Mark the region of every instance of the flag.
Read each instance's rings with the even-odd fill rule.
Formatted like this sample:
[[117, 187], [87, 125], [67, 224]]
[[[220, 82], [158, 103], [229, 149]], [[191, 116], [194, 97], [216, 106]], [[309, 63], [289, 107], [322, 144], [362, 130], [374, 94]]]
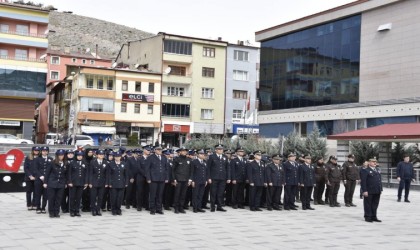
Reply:
[[242, 114], [241, 118], [245, 119], [246, 107], [246, 102], [243, 107]]
[[246, 103], [246, 110], [249, 111], [250, 109], [250, 96], [248, 96]]

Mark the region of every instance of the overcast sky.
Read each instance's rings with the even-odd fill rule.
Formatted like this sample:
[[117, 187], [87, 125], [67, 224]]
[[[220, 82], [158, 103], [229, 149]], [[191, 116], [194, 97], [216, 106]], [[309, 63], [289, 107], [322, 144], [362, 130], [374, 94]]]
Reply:
[[117, 1], [103, 0], [39, 0], [34, 2], [52, 5], [60, 11], [72, 11], [76, 14], [92, 17], [124, 25], [153, 33], [164, 32], [188, 36], [216, 39], [221, 36], [224, 41], [234, 42], [238, 40], [249, 41], [254, 45], [260, 45], [255, 40], [255, 32], [267, 28], [354, 1], [356, 0], [256, 0], [213, 0], [209, 1], [191, 0], [121, 0]]

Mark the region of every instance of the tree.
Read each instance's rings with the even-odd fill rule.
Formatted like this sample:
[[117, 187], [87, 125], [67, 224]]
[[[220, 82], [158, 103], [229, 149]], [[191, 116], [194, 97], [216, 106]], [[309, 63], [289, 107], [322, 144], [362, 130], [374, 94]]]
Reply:
[[403, 156], [406, 154], [409, 155], [411, 163], [412, 162], [418, 162], [420, 161], [419, 152], [417, 145], [413, 144], [411, 145], [405, 144], [407, 143], [396, 142], [394, 148], [393, 146], [391, 154], [392, 160], [392, 166], [396, 166], [399, 162], [403, 160]]
[[373, 143], [364, 141], [351, 141], [350, 146], [350, 150], [355, 156], [355, 162], [357, 165], [361, 165], [366, 161], [374, 157], [378, 159], [379, 153], [379, 146], [377, 143]]
[[192, 149], [201, 149], [212, 148], [217, 144], [219, 143], [219, 139], [213, 137], [209, 134], [205, 133], [206, 134], [202, 134], [199, 136], [194, 135], [191, 139], [192, 140], [187, 141], [184, 146], [187, 148]]
[[284, 154], [286, 155], [292, 152], [300, 154], [304, 154], [307, 153], [305, 146], [304, 138], [303, 140], [300, 135], [295, 132], [291, 132], [293, 133], [288, 134], [284, 142]]
[[307, 153], [311, 155], [313, 160], [314, 160], [318, 157], [320, 157], [325, 158], [327, 151], [327, 147], [325, 138], [320, 137], [320, 132], [318, 128], [314, 128], [314, 129], [308, 136], [305, 143], [306, 147]]

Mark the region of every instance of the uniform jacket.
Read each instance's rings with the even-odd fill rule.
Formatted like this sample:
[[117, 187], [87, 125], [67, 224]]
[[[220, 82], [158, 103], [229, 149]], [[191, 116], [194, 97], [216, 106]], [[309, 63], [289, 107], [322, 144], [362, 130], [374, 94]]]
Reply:
[[134, 158], [136, 157], [130, 157], [124, 162], [126, 162], [126, 166], [129, 171], [129, 177], [130, 179], [134, 179], [140, 171], [140, 157]]
[[247, 179], [247, 178], [246, 160], [243, 158], [242, 157], [242, 162], [239, 158], [235, 158], [230, 161], [231, 177], [232, 181], [237, 181], [235, 182], [241, 183], [245, 182]]
[[209, 178], [209, 173], [206, 161], [204, 160], [203, 159], [201, 164], [199, 159], [194, 159], [191, 164], [192, 170], [191, 177], [190, 179], [197, 184], [205, 184], [206, 182]]
[[172, 176], [174, 180], [181, 181], [187, 181], [190, 179], [192, 171], [191, 164], [191, 159], [185, 156], [180, 155], [173, 160], [172, 172]]
[[220, 159], [216, 153], [212, 153], [214, 154], [210, 155], [207, 161], [207, 165], [209, 169], [210, 173], [210, 179], [215, 180], [229, 180], [231, 179], [230, 172], [230, 168], [228, 160], [226, 156], [222, 154]]
[[287, 162], [283, 163], [283, 167], [285, 178], [285, 185], [298, 185], [298, 166], [299, 166], [297, 162], [285, 161]]
[[314, 164], [315, 170], [315, 176], [316, 180], [323, 180], [323, 179], [325, 180], [326, 169], [325, 164], [324, 164], [320, 166], [316, 164]]
[[327, 182], [339, 182], [343, 179], [342, 174], [341, 166], [338, 164], [333, 164], [330, 162], [329, 161], [326, 165], [326, 170], [325, 177]]
[[[44, 158], [41, 156], [40, 156], [36, 158], [34, 162], [34, 168], [33, 172], [35, 177], [38, 178], [42, 176], [46, 177], [45, 176], [48, 166], [52, 164], [53, 163], [53, 159], [50, 157]], [[44, 183], [45, 181], [47, 179], [44, 179]]]
[[128, 185], [129, 181], [129, 171], [126, 166], [125, 162], [121, 161], [118, 165], [115, 161], [113, 161], [108, 164], [108, 168], [106, 170], [107, 179], [106, 182], [107, 185], [111, 186], [111, 188], [124, 188]]
[[308, 165], [304, 163], [299, 166], [299, 175], [298, 173], [299, 179], [299, 183], [304, 185], [304, 187], [311, 187], [315, 185], [316, 184], [315, 173], [315, 167], [312, 165]]
[[139, 168], [137, 174], [138, 172], [138, 177], [144, 177], [145, 179], [146, 175], [146, 168], [147, 162], [149, 157], [145, 158], [145, 156], [143, 155], [139, 157]]
[[368, 167], [368, 168], [361, 170], [361, 191], [364, 192], [368, 192], [368, 196], [370, 194], [380, 194], [382, 191], [382, 186], [380, 170], [377, 167], [375, 171], [375, 169]]
[[278, 165], [278, 166], [273, 163], [269, 163], [271, 164], [266, 165], [265, 171], [266, 181], [268, 183], [272, 183], [274, 187], [275, 186], [281, 186], [285, 184], [284, 175], [283, 169], [281, 164]]
[[29, 157], [26, 157], [24, 163], [24, 171], [25, 175], [24, 180], [26, 181], [30, 181], [29, 175], [34, 177], [34, 166], [35, 160], [38, 158], [29, 159]]
[[79, 186], [77, 187], [83, 186], [88, 183], [88, 165], [85, 161], [81, 161], [73, 160], [68, 167], [67, 174], [67, 180], [68, 184], [73, 184], [73, 186]]
[[146, 179], [149, 181], [161, 182], [168, 181], [169, 179], [169, 164], [167, 158], [163, 155], [161, 155], [161, 159], [159, 160], [158, 156], [154, 154], [149, 156], [145, 162], [146, 163], [145, 167], [146, 173]]
[[345, 180], [352, 180], [350, 181], [360, 180], [359, 170], [355, 163], [353, 162], [346, 161], [343, 165], [342, 167], [343, 169], [342, 171], [344, 181]]
[[63, 188], [64, 190], [66, 183], [67, 180], [66, 175], [66, 168], [67, 170], [65, 163], [51, 163], [53, 164], [48, 164], [47, 170], [45, 176], [45, 183], [47, 183], [47, 187], [52, 188]]
[[104, 187], [106, 183], [106, 171], [108, 167], [109, 162], [104, 159], [100, 165], [97, 159], [94, 160], [92, 160], [88, 170], [89, 170], [88, 179], [88, 184], [90, 184], [94, 187]]
[[253, 183], [255, 187], [256, 186], [264, 186], [264, 183], [266, 183], [265, 176], [265, 171], [264, 164], [261, 160], [259, 164], [256, 160], [249, 162], [247, 165], [247, 176], [250, 184]]
[[413, 164], [409, 162], [407, 163], [403, 161], [402, 161], [398, 163], [397, 168], [397, 177], [399, 177], [402, 179], [414, 179], [414, 171]]

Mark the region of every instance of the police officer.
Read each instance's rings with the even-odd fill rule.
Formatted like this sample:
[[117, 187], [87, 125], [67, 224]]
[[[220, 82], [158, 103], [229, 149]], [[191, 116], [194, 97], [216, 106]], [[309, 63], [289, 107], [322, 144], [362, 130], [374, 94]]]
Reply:
[[410, 158], [408, 154], [404, 155], [403, 161], [399, 162], [397, 166], [397, 179], [399, 182], [398, 196], [398, 200], [396, 201], [401, 202], [402, 190], [405, 189], [405, 192], [404, 201], [409, 203], [408, 197], [410, 188], [410, 183], [415, 181], [414, 176], [414, 170], [413, 165], [410, 161]]
[[137, 211], [142, 211], [143, 208], [149, 209], [149, 187], [146, 180], [146, 170], [147, 162], [151, 153], [151, 147], [147, 145], [143, 147], [143, 154], [144, 155], [140, 156], [139, 163], [139, 169], [137, 173], [136, 182], [136, 187]]
[[[110, 195], [111, 191], [110, 192], [110, 187], [106, 184], [105, 186], [103, 199], [102, 200], [101, 208], [103, 212], [107, 211], [111, 211], [111, 199]], [[106, 158], [105, 159], [107, 164], [108, 164], [113, 161], [114, 161], [114, 154], [113, 150], [108, 148], [109, 149], [105, 149]], [[107, 173], [108, 165], [105, 170], [105, 175], [107, 175]]]
[[45, 181], [43, 185], [46, 190], [48, 187], [48, 204], [49, 218], [60, 217], [59, 213], [62, 197], [66, 183], [66, 162], [64, 161], [64, 157], [65, 151], [61, 149], [56, 151], [56, 157], [52, 163], [47, 165], [47, 169], [45, 173]]
[[353, 202], [353, 197], [356, 185], [360, 180], [359, 170], [355, 163], [354, 162], [355, 157], [352, 153], [348, 155], [348, 159], [343, 165], [343, 171], [342, 169], [343, 175], [345, 190], [344, 198], [346, 207], [352, 207], [350, 206], [356, 207], [356, 206]]
[[304, 156], [304, 160], [305, 162], [299, 166], [299, 183], [301, 187], [301, 197], [302, 209], [305, 210], [310, 209], [308, 210], [313, 210], [315, 209], [310, 206], [310, 201], [313, 189], [313, 188], [316, 184], [315, 175], [315, 171], [314, 167], [311, 163], [312, 159], [310, 155], [309, 154]]
[[[232, 204], [232, 194], [233, 190], [232, 183], [231, 181], [230, 183], [225, 185], [225, 197], [224, 201], [223, 206], [231, 206]], [[233, 158], [233, 154], [232, 150], [228, 149], [226, 150], [224, 150], [224, 154], [226, 157], [230, 168], [230, 164]], [[232, 173], [232, 170], [231, 171]]]
[[362, 192], [364, 199], [364, 217], [366, 222], [382, 222], [377, 217], [377, 209], [379, 204], [380, 198], [382, 191], [382, 186], [380, 170], [376, 166], [377, 162], [376, 158], [369, 159], [369, 167], [361, 171], [361, 186]]
[[126, 209], [130, 209], [130, 205], [136, 206], [137, 208], [136, 193], [136, 180], [138, 173], [140, 169], [140, 156], [142, 152], [140, 149], [135, 149], [132, 151], [132, 155], [131, 157], [127, 157], [126, 162], [126, 167], [129, 173], [129, 182], [128, 186], [126, 190], [125, 199], [125, 203]]
[[[46, 213], [45, 208], [46, 208], [48, 196], [47, 195], [47, 189], [42, 185], [46, 182], [45, 175], [48, 168], [52, 163], [53, 159], [48, 156], [49, 152], [49, 147], [44, 145], [41, 149], [41, 156], [37, 158], [34, 163], [34, 175], [35, 179], [34, 184], [35, 187], [34, 192], [34, 198], [36, 209], [36, 214]], [[42, 197], [42, 203], [40, 202]]]
[[167, 158], [169, 166], [168, 172], [170, 174], [168, 183], [165, 183], [163, 205], [165, 210], [171, 210], [170, 208], [173, 204], [174, 199], [175, 189], [173, 185], [173, 179], [172, 172], [174, 155], [172, 150], [171, 149], [167, 149], [162, 152], [165, 157]]
[[215, 146], [215, 153], [209, 156], [207, 163], [209, 170], [210, 174], [209, 178], [208, 183], [211, 184], [210, 190], [210, 194], [211, 212], [215, 212], [217, 204], [217, 211], [227, 212], [222, 206], [223, 202], [223, 195], [225, 188], [225, 184], [230, 182], [230, 168], [227, 157], [223, 153], [223, 144], [219, 144]]
[[330, 188], [329, 197], [329, 203], [330, 207], [338, 207], [342, 206], [337, 202], [337, 195], [339, 191], [340, 186], [340, 182], [342, 179], [342, 172], [341, 167], [337, 162], [337, 158], [334, 156], [330, 156], [329, 161], [326, 165], [326, 172], [325, 177], [327, 184]]
[[262, 211], [260, 207], [262, 192], [263, 187], [267, 185], [265, 179], [264, 166], [264, 162], [261, 161], [262, 154], [263, 153], [259, 150], [253, 152], [254, 156], [254, 160], [248, 163], [247, 168], [247, 175], [250, 185], [250, 196], [249, 205], [251, 211]]
[[177, 150], [178, 156], [174, 160], [172, 170], [173, 183], [175, 187], [174, 202], [174, 211], [177, 215], [177, 213], [186, 213], [184, 209], [184, 204], [188, 186], [190, 186], [192, 181], [191, 176], [192, 169], [191, 168], [191, 159], [187, 157], [188, 150], [184, 147], [182, 147]]
[[314, 205], [324, 205], [325, 203], [322, 199], [323, 194], [325, 189], [326, 182], [325, 181], [325, 174], [326, 168], [325, 170], [324, 160], [322, 156], [320, 156], [316, 158], [315, 169], [315, 174], [316, 184], [314, 188]]
[[206, 153], [203, 149], [198, 151], [198, 157], [192, 161], [191, 166], [192, 170], [191, 174], [192, 186], [192, 195], [193, 211], [194, 213], [201, 212], [206, 212], [201, 208], [202, 204], [202, 201], [205, 188], [207, 184], [207, 180], [209, 179], [209, 173], [205, 159], [206, 159]]
[[122, 215], [121, 207], [124, 197], [124, 189], [128, 186], [129, 180], [129, 171], [126, 167], [124, 162], [122, 160], [122, 156], [121, 152], [114, 153], [114, 160], [108, 164], [108, 169], [106, 170], [107, 174], [107, 178], [106, 185], [110, 186], [111, 196], [111, 203], [112, 215]]
[[[68, 213], [69, 211], [69, 188], [66, 184], [62, 198], [61, 204], [61, 208], [63, 213]], [[72, 150], [66, 150], [66, 152], [64, 160], [67, 164], [66, 165], [66, 173], [68, 170], [69, 165], [73, 162], [74, 158], [74, 151]]]
[[[88, 187], [84, 189], [83, 188], [82, 201], [82, 211], [85, 212], [90, 212], [90, 191]], [[86, 164], [87, 167], [89, 167], [91, 161], [95, 158], [94, 153], [95, 153], [93, 149], [92, 149], [89, 148], [85, 150], [84, 155], [84, 160]], [[81, 149], [80, 151], [82, 151]]]
[[146, 174], [147, 184], [148, 182], [150, 187], [149, 204], [150, 214], [154, 215], [156, 213], [160, 214], [164, 214], [162, 210], [162, 199], [164, 188], [164, 184], [169, 182], [169, 164], [166, 157], [162, 156], [162, 148], [158, 145], [154, 150], [155, 154], [149, 156], [146, 162]]
[[281, 210], [280, 203], [282, 191], [284, 184], [284, 174], [283, 169], [281, 163], [282, 159], [279, 154], [272, 155], [272, 162], [267, 165], [266, 164], [265, 173], [267, 185], [267, 208], [269, 211], [273, 210]]
[[239, 208], [243, 209], [244, 207], [245, 188], [245, 184], [247, 179], [246, 161], [244, 157], [245, 153], [244, 149], [241, 147], [239, 147], [235, 150], [237, 157], [231, 160], [230, 164], [232, 184], [233, 188], [232, 189], [232, 208], [235, 209]]
[[83, 190], [87, 188], [88, 184], [88, 179], [87, 173], [88, 167], [86, 163], [83, 159], [83, 151], [75, 151], [76, 159], [69, 165], [67, 175], [67, 180], [69, 188], [70, 217], [81, 216], [79, 211], [80, 207], [80, 204], [82, 197]]
[[27, 209], [30, 211], [35, 209], [34, 200], [34, 190], [35, 180], [34, 163], [37, 158], [38, 157], [40, 152], [40, 148], [37, 146], [33, 146], [31, 152], [25, 159], [24, 164], [24, 170], [25, 176], [24, 178], [26, 186], [25, 185], [26, 193], [26, 199]]
[[106, 170], [108, 167], [108, 162], [104, 158], [105, 151], [99, 149], [96, 154], [98, 157], [94, 160], [92, 160], [88, 170], [88, 182], [90, 190], [90, 195], [91, 211], [93, 216], [102, 216], [101, 211], [101, 206], [103, 201], [106, 182]]
[[298, 183], [298, 163], [294, 160], [296, 160], [296, 155], [292, 152], [288, 154], [288, 159], [283, 165], [284, 172], [285, 178], [285, 186], [284, 205], [284, 209], [287, 210], [296, 210], [297, 206], [295, 204], [295, 199], [297, 191]]

